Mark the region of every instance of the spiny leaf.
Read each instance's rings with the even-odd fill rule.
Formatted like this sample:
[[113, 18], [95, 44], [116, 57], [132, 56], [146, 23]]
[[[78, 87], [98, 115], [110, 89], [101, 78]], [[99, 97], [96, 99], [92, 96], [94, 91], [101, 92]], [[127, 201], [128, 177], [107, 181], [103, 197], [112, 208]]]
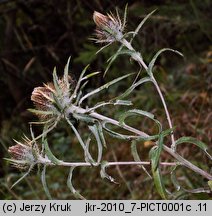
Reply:
[[45, 166], [44, 164], [43, 169], [41, 173], [41, 180], [45, 193], [48, 198], [48, 199], [52, 200], [52, 198], [47, 185], [46, 180], [46, 164]]
[[67, 181], [67, 185], [75, 197], [75, 198], [85, 200], [85, 199], [74, 187], [72, 183], [72, 180], [73, 172], [75, 168], [76, 167], [71, 167], [70, 170], [69, 175]]

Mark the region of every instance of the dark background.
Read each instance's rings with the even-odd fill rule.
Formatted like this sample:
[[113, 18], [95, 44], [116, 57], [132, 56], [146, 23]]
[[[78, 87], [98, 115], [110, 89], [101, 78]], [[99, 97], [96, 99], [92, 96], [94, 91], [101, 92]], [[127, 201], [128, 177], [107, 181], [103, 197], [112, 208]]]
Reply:
[[[92, 19], [93, 10], [105, 13], [119, 8], [120, 15], [123, 16], [125, 6], [128, 2], [128, 19], [126, 31], [130, 31], [136, 28], [142, 18], [156, 8], [156, 13], [147, 21], [133, 43], [137, 50], [141, 52], [145, 61], [149, 62], [155, 53], [161, 48], [168, 47], [181, 51], [184, 55], [184, 59], [170, 53], [163, 54], [157, 61], [156, 77], [166, 98], [173, 121], [176, 126], [175, 135], [179, 137], [184, 135], [197, 137], [211, 147], [212, 136], [211, 132], [212, 124], [211, 97], [212, 78], [211, 74], [212, 50], [211, 42], [212, 38], [212, 5], [210, 0], [181, 0], [177, 1], [163, 0], [102, 1], [98, 0], [89, 1], [77, 0], [46, 1], [36, 0], [23, 1], [1, 0], [0, 5], [0, 142], [0, 199], [47, 199], [43, 190], [36, 170], [12, 190], [10, 188], [13, 182], [20, 177], [21, 173], [1, 158], [8, 157], [7, 148], [14, 144], [12, 138], [21, 139], [23, 133], [29, 136], [28, 122], [37, 118], [26, 110], [33, 106], [30, 98], [33, 88], [51, 80], [53, 67], [57, 67], [58, 74], [62, 75], [64, 67], [69, 56], [71, 56], [70, 74], [76, 81], [85, 66], [90, 63], [89, 71], [104, 71], [107, 65], [106, 61], [118, 48], [118, 44], [114, 44], [96, 56], [95, 52], [102, 46], [88, 39], [93, 37], [95, 26]], [[74, 173], [74, 184], [85, 197], [89, 199], [155, 199], [159, 198], [154, 188], [153, 182], [137, 167], [112, 167], [108, 169], [109, 173], [115, 177], [119, 184], [114, 184], [100, 178], [99, 168], [78, 168]], [[49, 138], [53, 151], [59, 158], [69, 161], [83, 161], [83, 154], [81, 148], [67, 125], [61, 123]], [[167, 124], [162, 107], [154, 88], [149, 84], [137, 89], [131, 96], [135, 107], [153, 112], [166, 128]], [[67, 169], [48, 168], [47, 179], [52, 196], [56, 199], [74, 199], [66, 185]], [[122, 56], [116, 60], [105, 78], [99, 76], [91, 80], [87, 90], [92, 89], [114, 78], [130, 72], [135, 72], [139, 69], [137, 64], [129, 60], [127, 56]], [[104, 160], [132, 160], [130, 153], [130, 143], [124, 143], [108, 137], [108, 147], [104, 153]], [[191, 145], [185, 145], [180, 151], [182, 155], [206, 170], [209, 162], [200, 150]], [[199, 176], [185, 169], [180, 169], [178, 174], [181, 182], [188, 190], [204, 186], [207, 182]], [[128, 87], [132, 80], [127, 81], [116, 85], [88, 101], [89, 105], [105, 99], [111, 98]], [[140, 119], [133, 118], [128, 122], [151, 134], [153, 129], [151, 123]], [[180, 191], [179, 198], [207, 199], [211, 196], [204, 194], [190, 194]], [[105, 108], [100, 111], [105, 115], [117, 117], [123, 110], [118, 108], [110, 109]], [[164, 168], [163, 173], [166, 177], [164, 181], [170, 191], [175, 191], [169, 177], [170, 168]], [[141, 156], [143, 160], [148, 160], [148, 152], [151, 147], [151, 143], [144, 143], [141, 148]], [[79, 131], [86, 133], [86, 128], [82, 125], [78, 125]], [[171, 159], [164, 153], [161, 158], [165, 161]], [[35, 133], [39, 134], [41, 130], [36, 126]]]

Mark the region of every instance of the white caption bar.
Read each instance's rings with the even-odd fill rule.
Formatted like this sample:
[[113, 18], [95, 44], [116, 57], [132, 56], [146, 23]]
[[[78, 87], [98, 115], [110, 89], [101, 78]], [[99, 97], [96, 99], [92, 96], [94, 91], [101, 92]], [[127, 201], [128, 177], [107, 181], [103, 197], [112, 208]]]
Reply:
[[199, 201], [190, 200], [186, 201], [157, 201], [155, 200], [151, 201], [139, 200], [141, 201], [127, 200], [110, 200], [97, 200], [79, 201], [75, 200], [71, 201], [70, 200], [58, 201], [54, 200], [50, 201], [33, 201], [27, 200], [19, 201], [6, 201], [0, 200], [0, 215], [3, 216], [11, 215], [32, 216], [36, 216], [49, 215], [54, 216], [58, 215], [65, 216], [77, 215], [84, 216], [108, 216], [119, 216], [130, 215], [140, 216], [138, 215], [147, 216], [151, 216], [155, 215], [160, 216], [170, 216], [170, 214], [187, 216], [204, 216], [211, 215], [212, 211], [212, 201], [209, 200]]

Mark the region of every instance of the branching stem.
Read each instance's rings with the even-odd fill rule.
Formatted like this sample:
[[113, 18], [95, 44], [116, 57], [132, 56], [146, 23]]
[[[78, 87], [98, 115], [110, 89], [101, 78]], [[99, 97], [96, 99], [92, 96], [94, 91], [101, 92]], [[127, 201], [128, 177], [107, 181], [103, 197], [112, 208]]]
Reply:
[[[181, 165], [183, 165], [197, 173], [198, 173], [204, 177], [209, 180], [212, 180], [212, 175], [201, 169], [187, 160], [185, 159], [177, 153], [171, 148], [165, 145], [163, 145], [163, 149], [176, 159]], [[140, 136], [144, 136], [142, 137], [147, 138], [150, 136], [148, 134], [144, 132], [127, 125], [126, 124], [122, 125], [116, 120], [110, 118], [102, 115], [95, 112], [92, 112], [88, 114], [90, 116], [101, 121], [105, 121], [111, 124], [119, 127], [131, 132]], [[87, 112], [87, 110], [76, 106], [72, 106], [69, 111], [83, 114]], [[156, 143], [155, 144], [156, 146]]]
[[[132, 54], [132, 58], [139, 63], [140, 66], [144, 66], [143, 67], [147, 72], [148, 68], [148, 67], [143, 60], [140, 54], [135, 51], [135, 50], [132, 46], [126, 39], [122, 39], [120, 42], [126, 47], [130, 50], [134, 52], [136, 54]], [[162, 102], [166, 115], [168, 122], [170, 128], [174, 128], [173, 127], [170, 116], [166, 103], [164, 97], [156, 80], [153, 75], [149, 76], [151, 77], [152, 81], [155, 86], [158, 93]], [[171, 147], [175, 152], [175, 140], [173, 132], [171, 135], [171, 143], [172, 143]]]

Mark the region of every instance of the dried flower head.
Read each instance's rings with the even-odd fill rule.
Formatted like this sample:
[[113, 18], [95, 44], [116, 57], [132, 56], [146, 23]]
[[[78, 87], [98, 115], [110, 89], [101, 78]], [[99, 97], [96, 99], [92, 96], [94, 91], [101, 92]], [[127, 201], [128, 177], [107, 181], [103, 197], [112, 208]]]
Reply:
[[102, 43], [100, 42], [105, 42], [112, 43], [112, 42], [121, 40], [123, 36], [124, 27], [125, 27], [120, 18], [118, 14], [117, 13], [117, 17], [112, 14], [107, 14], [107, 16], [95, 11], [93, 15], [93, 19], [97, 27], [96, 30], [96, 34], [97, 40], [95, 41]]
[[70, 100], [70, 90], [71, 92], [70, 84], [73, 83], [72, 79], [68, 76], [67, 78], [63, 77], [63, 78], [58, 80], [56, 86], [52, 83], [47, 83], [46, 85], [45, 83], [43, 87], [36, 87], [33, 91], [31, 96], [31, 100], [32, 100], [35, 106], [38, 111], [33, 113], [35, 113], [41, 120], [46, 120], [53, 119], [59, 115], [61, 115], [69, 104]]
[[19, 142], [15, 140], [16, 144], [16, 145], [9, 147], [8, 151], [10, 154], [12, 158], [10, 161], [12, 163], [18, 168], [21, 169], [26, 169], [33, 164], [35, 164], [37, 160], [41, 157], [39, 150], [36, 144], [32, 146], [32, 142], [26, 137], [24, 138], [23, 139], [23, 143]]

